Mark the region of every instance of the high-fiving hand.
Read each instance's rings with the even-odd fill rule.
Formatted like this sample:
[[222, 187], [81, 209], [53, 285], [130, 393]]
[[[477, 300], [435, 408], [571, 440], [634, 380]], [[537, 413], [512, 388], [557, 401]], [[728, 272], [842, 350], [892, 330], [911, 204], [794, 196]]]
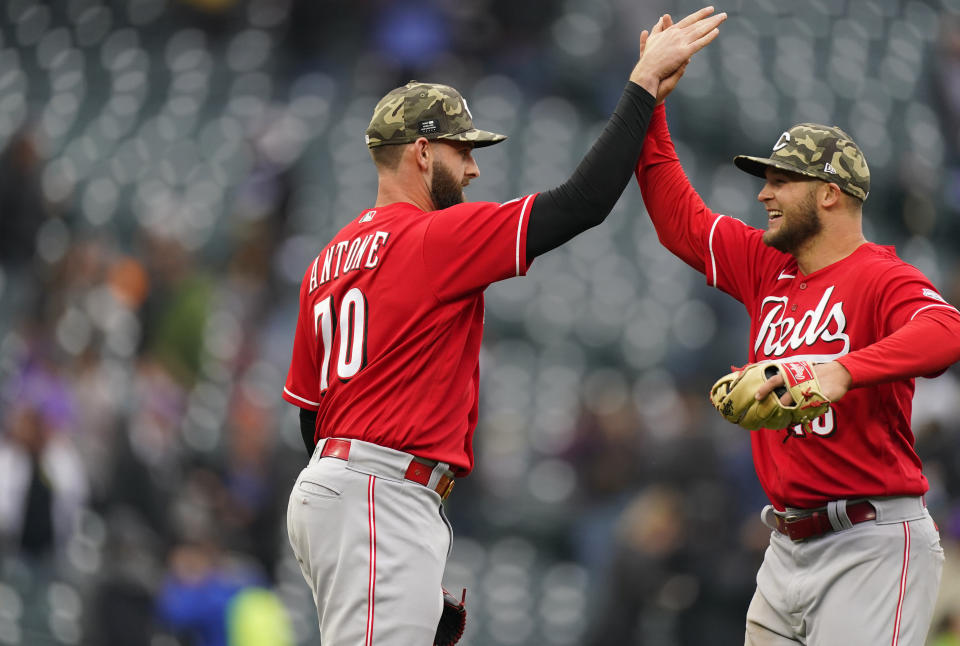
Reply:
[[675, 87], [691, 57], [715, 39], [719, 33], [718, 27], [727, 17], [726, 13], [712, 15], [715, 9], [711, 5], [691, 14], [674, 25], [669, 15], [663, 15], [651, 31], [642, 31], [640, 40], [641, 52], [640, 57], [629, 79], [657, 97], [658, 103]]

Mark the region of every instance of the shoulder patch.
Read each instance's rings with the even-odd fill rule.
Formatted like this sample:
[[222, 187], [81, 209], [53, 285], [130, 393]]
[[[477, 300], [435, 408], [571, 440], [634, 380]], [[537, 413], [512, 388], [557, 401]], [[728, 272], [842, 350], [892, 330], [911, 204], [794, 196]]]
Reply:
[[929, 298], [945, 303], [947, 303], [945, 299], [939, 294], [933, 290], [926, 288], [922, 289], [923, 295]]

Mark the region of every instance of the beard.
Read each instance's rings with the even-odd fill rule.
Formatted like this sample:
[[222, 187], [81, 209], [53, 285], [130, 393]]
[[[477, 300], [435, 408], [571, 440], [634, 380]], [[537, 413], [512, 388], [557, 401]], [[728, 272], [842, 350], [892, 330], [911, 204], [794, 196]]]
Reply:
[[794, 255], [805, 244], [822, 231], [822, 222], [817, 213], [812, 191], [790, 211], [784, 208], [780, 227], [774, 231], [769, 230], [764, 233], [762, 239], [765, 244], [782, 252]]
[[445, 165], [438, 161], [434, 162], [434, 170], [431, 185], [431, 194], [434, 204], [436, 210], [441, 210], [464, 202], [464, 197], [463, 188], [460, 182], [456, 180], [453, 174]]

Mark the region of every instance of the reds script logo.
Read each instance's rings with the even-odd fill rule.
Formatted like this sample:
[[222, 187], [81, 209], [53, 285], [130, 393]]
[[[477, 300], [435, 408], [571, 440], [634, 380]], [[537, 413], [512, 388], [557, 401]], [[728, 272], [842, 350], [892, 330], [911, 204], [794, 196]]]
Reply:
[[[754, 352], [769, 357], [804, 355], [807, 360], [830, 361], [848, 353], [850, 345], [849, 336], [845, 333], [846, 323], [842, 302], [830, 303], [830, 298], [835, 288], [831, 286], [824, 293], [815, 309], [806, 311], [798, 320], [788, 315], [788, 297], [767, 296], [761, 303], [760, 312], [761, 322], [754, 345]], [[817, 352], [813, 353], [815, 345]]]

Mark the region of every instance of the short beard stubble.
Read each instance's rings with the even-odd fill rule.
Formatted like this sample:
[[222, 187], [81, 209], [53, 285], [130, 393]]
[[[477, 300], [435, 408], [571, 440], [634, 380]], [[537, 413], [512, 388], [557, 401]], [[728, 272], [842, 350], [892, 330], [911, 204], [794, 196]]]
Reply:
[[782, 252], [794, 255], [801, 249], [803, 245], [820, 233], [822, 229], [822, 222], [817, 213], [813, 188], [807, 196], [792, 209], [788, 215], [785, 209], [781, 225], [777, 231], [766, 231], [763, 235], [762, 239], [765, 244]]
[[441, 162], [435, 160], [433, 171], [433, 175], [431, 185], [431, 195], [436, 210], [441, 210], [464, 202], [464, 197], [463, 188], [460, 182], [456, 180], [452, 172]]

